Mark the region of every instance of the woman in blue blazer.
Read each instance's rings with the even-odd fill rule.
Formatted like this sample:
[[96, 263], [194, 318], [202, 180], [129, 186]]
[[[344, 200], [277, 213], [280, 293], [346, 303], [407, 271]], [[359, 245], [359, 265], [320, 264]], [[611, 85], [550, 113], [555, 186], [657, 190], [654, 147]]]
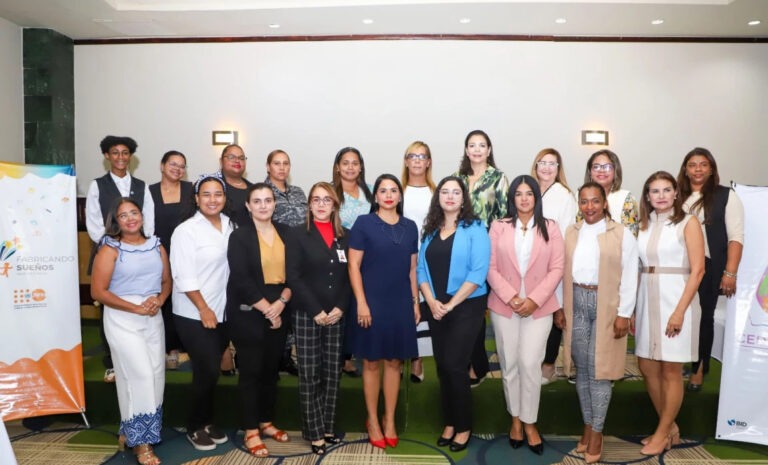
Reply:
[[487, 306], [487, 290], [486, 279], [490, 257], [490, 242], [485, 227], [474, 213], [466, 186], [458, 177], [450, 176], [440, 181], [433, 196], [422, 234], [422, 243], [419, 253], [417, 269], [417, 277], [420, 289], [430, 310], [427, 315], [431, 329], [434, 353], [441, 390], [441, 402], [445, 424], [443, 432], [437, 442], [438, 446], [450, 446], [450, 450], [456, 452], [465, 449], [470, 439], [472, 422], [470, 381], [468, 371], [473, 344], [481, 328]]

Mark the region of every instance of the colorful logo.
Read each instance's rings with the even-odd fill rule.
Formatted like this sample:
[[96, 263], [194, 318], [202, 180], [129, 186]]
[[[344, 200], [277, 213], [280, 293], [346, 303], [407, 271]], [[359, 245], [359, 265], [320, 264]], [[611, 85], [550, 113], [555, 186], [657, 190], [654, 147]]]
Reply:
[[15, 237], [11, 240], [6, 240], [0, 243], [0, 260], [3, 264], [0, 264], [0, 276], [9, 277], [9, 273], [13, 266], [8, 261], [18, 250], [22, 248], [20, 238]]
[[768, 312], [768, 270], [767, 268], [758, 285], [756, 293], [756, 297], [759, 304], [762, 309], [766, 312]]

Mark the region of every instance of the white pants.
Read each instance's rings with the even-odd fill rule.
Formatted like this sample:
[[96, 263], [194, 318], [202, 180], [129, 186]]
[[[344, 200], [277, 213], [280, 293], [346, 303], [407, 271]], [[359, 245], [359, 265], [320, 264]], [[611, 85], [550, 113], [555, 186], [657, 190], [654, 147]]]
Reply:
[[514, 313], [509, 319], [491, 311], [491, 319], [494, 329], [497, 351], [502, 374], [503, 385], [508, 412], [514, 417], [519, 417], [523, 423], [536, 423], [537, 419], [541, 388], [541, 365], [545, 357], [546, 345], [553, 319], [551, 315], [535, 319], [531, 316], [523, 318]]
[[4, 422], [0, 418], [0, 463], [7, 465], [16, 465], [17, 463], [5, 426]]

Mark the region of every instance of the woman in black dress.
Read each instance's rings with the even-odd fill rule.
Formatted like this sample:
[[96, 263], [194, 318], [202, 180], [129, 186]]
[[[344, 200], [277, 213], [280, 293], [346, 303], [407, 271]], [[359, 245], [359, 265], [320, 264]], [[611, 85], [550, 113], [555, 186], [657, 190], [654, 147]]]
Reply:
[[[186, 176], [186, 158], [184, 154], [174, 150], [165, 153], [160, 162], [161, 181], [148, 187], [154, 203], [155, 231], [167, 253], [170, 254], [171, 237], [176, 227], [182, 222], [194, 214], [195, 208], [194, 188], [192, 183], [181, 179]], [[179, 360], [179, 351], [183, 348], [173, 323], [172, 299], [167, 299], [162, 308], [162, 315], [165, 327], [165, 337], [166, 369], [174, 370], [178, 368]]]

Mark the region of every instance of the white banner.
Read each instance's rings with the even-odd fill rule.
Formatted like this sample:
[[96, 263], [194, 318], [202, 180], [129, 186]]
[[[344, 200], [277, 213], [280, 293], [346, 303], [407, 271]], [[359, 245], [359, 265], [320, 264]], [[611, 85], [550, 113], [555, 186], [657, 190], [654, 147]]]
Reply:
[[766, 389], [768, 378], [768, 216], [765, 209], [768, 204], [768, 187], [760, 187], [736, 185], [735, 190], [744, 204], [745, 214], [745, 242], [737, 280], [737, 293], [735, 298], [729, 299], [724, 338], [723, 366], [716, 435], [718, 439], [768, 444], [768, 398]]
[[84, 393], [81, 339], [78, 277], [75, 173], [72, 166], [23, 165], [0, 162], [0, 198], [3, 206], [0, 217], [0, 326], [0, 418], [6, 420], [43, 415], [84, 411]]

